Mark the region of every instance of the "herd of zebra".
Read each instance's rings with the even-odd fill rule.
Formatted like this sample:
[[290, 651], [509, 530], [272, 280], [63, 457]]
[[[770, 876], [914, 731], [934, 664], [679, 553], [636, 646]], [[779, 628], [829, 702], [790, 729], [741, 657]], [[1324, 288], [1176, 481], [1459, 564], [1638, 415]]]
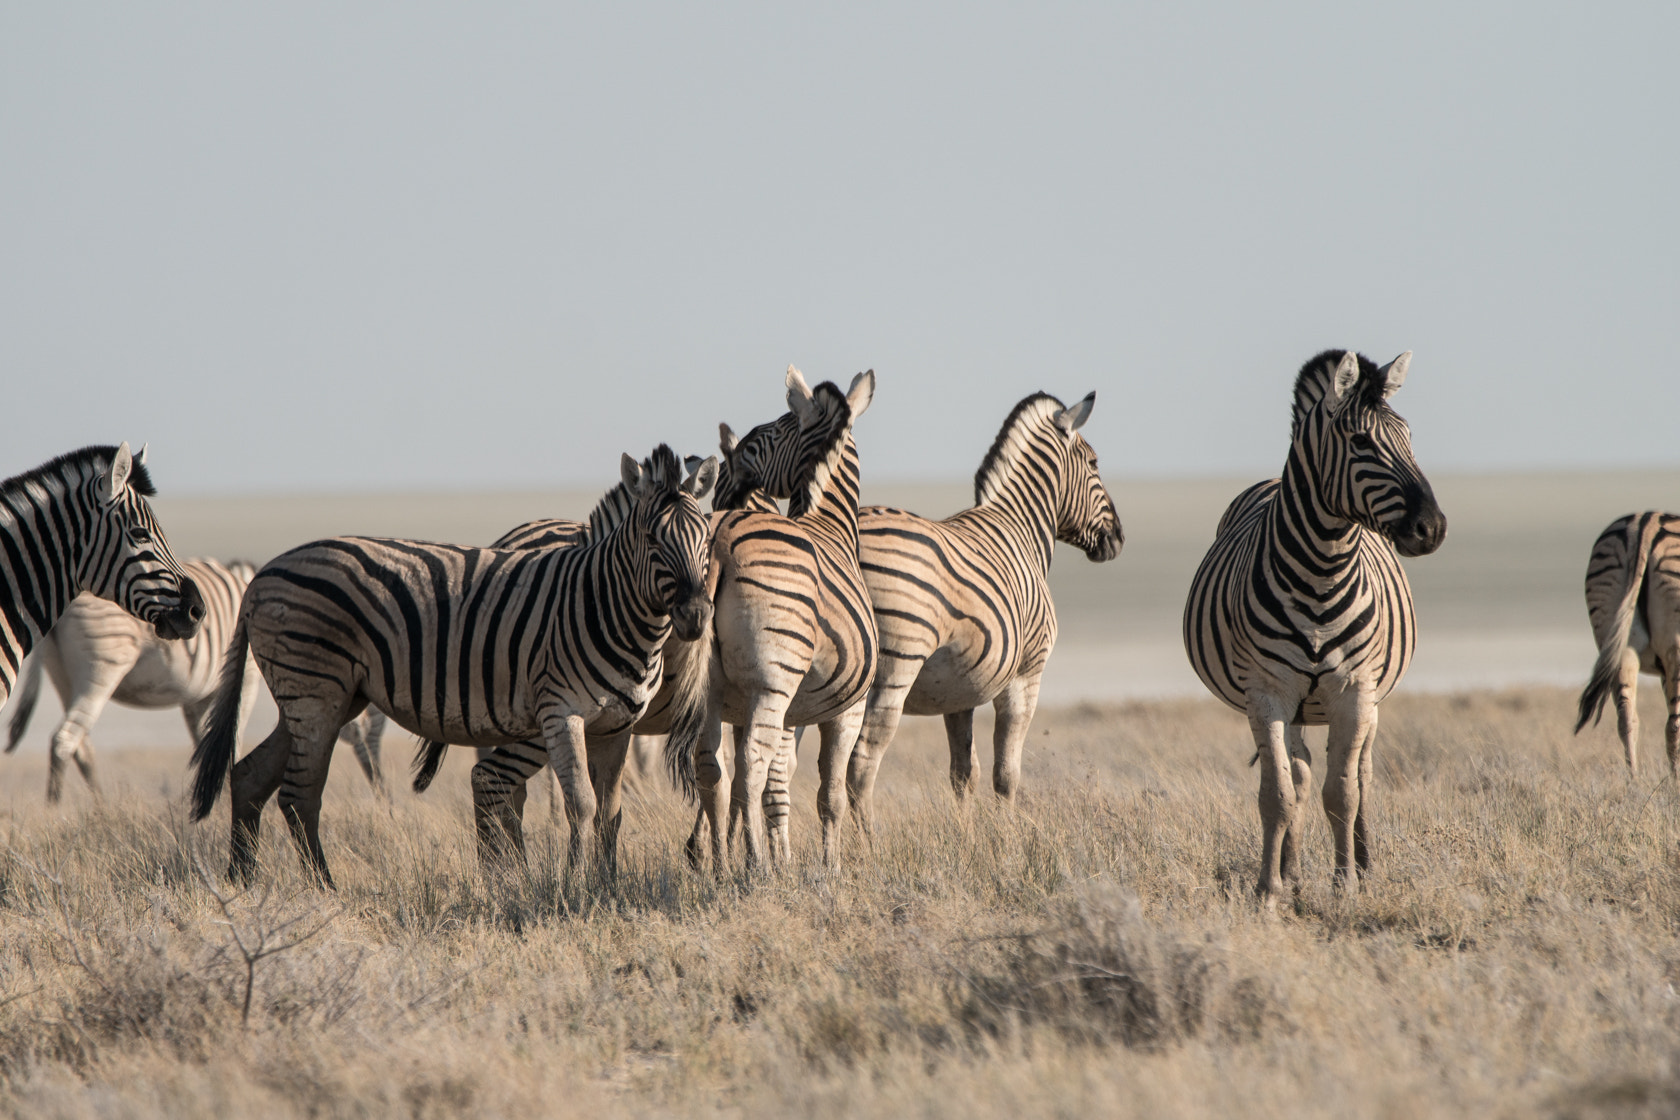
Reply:
[[[874, 372], [813, 388], [790, 366], [785, 414], [740, 436], [721, 424], [719, 456], [682, 459], [662, 443], [644, 460], [623, 456], [620, 480], [583, 523], [547, 519], [520, 525], [486, 548], [346, 536], [303, 544], [262, 566], [176, 560], [151, 512], [144, 450], [90, 446], [0, 484], [0, 703], [24, 673], [7, 749], [16, 748], [46, 673], [66, 707], [51, 744], [48, 798], [58, 799], [67, 760], [94, 781], [90, 731], [106, 702], [181, 708], [194, 741], [193, 819], [209, 815], [231, 773], [231, 877], [255, 875], [261, 812], [273, 795], [309, 870], [333, 884], [318, 832], [321, 798], [335, 742], [346, 738], [380, 790], [378, 734], [387, 718], [423, 739], [413, 785], [424, 791], [451, 743], [480, 750], [470, 781], [481, 858], [523, 859], [522, 817], [529, 778], [549, 767], [570, 825], [569, 864], [613, 873], [631, 738], [662, 736], [670, 777], [699, 805], [687, 857], [724, 875], [738, 827], [749, 868], [789, 860], [789, 791], [799, 728], [816, 725], [823, 857], [834, 865], [848, 811], [870, 833], [876, 775], [903, 713], [944, 716], [956, 795], [975, 789], [974, 709], [994, 705], [993, 790], [1007, 800], [1019, 788], [1022, 748], [1058, 628], [1047, 577], [1058, 540], [1107, 562], [1124, 543], [1119, 517], [1082, 430], [1094, 409], [1094, 392], [1070, 406], [1039, 392], [1012, 409], [976, 473], [973, 507], [938, 522], [889, 507], [861, 507], [854, 425], [873, 399]], [[1232, 501], [1190, 586], [1182, 630], [1191, 665], [1210, 691], [1249, 718], [1260, 769], [1261, 862], [1256, 890], [1270, 903], [1299, 881], [1299, 831], [1314, 779], [1302, 728], [1328, 725], [1323, 805], [1334, 838], [1336, 883], [1351, 893], [1371, 860], [1367, 810], [1378, 706], [1404, 675], [1417, 640], [1411, 593], [1398, 557], [1428, 555], [1444, 542], [1447, 522], [1411, 452], [1409, 428], [1388, 403], [1407, 375], [1410, 352], [1383, 366], [1338, 349], [1311, 358], [1295, 378], [1291, 444], [1281, 477], [1252, 486]], [[1593, 548], [1585, 590], [1601, 656], [1581, 700], [1577, 732], [1614, 697], [1629, 768], [1637, 768], [1636, 678], [1641, 670], [1663, 676], [1670, 768], [1680, 764], [1680, 517], [1647, 512], [1612, 523]], [[279, 707], [278, 725], [253, 751], [234, 761], [260, 673]]]

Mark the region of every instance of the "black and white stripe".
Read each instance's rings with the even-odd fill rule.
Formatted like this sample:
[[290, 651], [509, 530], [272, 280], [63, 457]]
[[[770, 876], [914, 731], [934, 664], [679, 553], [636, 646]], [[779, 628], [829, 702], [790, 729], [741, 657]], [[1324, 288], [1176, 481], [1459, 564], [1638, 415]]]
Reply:
[[155, 493], [142, 453], [135, 457], [125, 442], [117, 447], [93, 446], [57, 458], [33, 470], [0, 482], [0, 704], [9, 697], [24, 659], [81, 592], [113, 602], [167, 639], [187, 638], [196, 633], [205, 608], [199, 591], [174, 557], [146, 499]]
[[331, 882], [318, 836], [320, 797], [338, 728], [370, 703], [421, 738], [482, 748], [541, 737], [563, 785], [572, 826], [571, 861], [591, 858], [597, 833], [610, 868], [615, 857], [620, 773], [630, 734], [665, 674], [661, 652], [670, 633], [695, 638], [712, 612], [705, 588], [707, 520], [698, 503], [715, 478], [716, 461], [708, 460], [686, 482], [681, 461], [662, 444], [644, 469], [626, 455], [622, 475], [636, 501], [627, 520], [597, 538], [573, 547], [495, 550], [397, 540], [334, 538], [296, 548], [264, 566], [246, 592], [209, 731], [196, 753], [195, 820], [210, 812], [229, 766], [245, 651], [249, 647], [281, 710], [276, 731], [233, 769], [233, 875], [246, 878], [253, 872], [261, 809], [274, 792], [304, 856], [319, 876]]
[[1402, 678], [1414, 651], [1415, 626], [1410, 589], [1398, 557], [1432, 553], [1446, 537], [1446, 520], [1411, 452], [1409, 428], [1387, 403], [1406, 377], [1409, 351], [1382, 368], [1352, 352], [1326, 351], [1302, 367], [1294, 391], [1292, 442], [1282, 478], [1252, 486], [1230, 505], [1191, 586], [1184, 617], [1185, 645], [1195, 671], [1214, 694], [1249, 717], [1262, 769], [1259, 803], [1263, 829], [1263, 853], [1258, 890], [1274, 901], [1285, 879], [1299, 884], [1297, 849], [1302, 808], [1311, 790], [1310, 758], [1299, 730], [1303, 725], [1330, 725], [1324, 805], [1335, 839], [1337, 880], [1351, 892], [1370, 859], [1367, 812], [1378, 704]]
[[1629, 770], [1637, 773], [1639, 726], [1636, 703], [1637, 681], [1640, 671], [1660, 677], [1667, 706], [1665, 741], [1671, 775], [1680, 775], [1680, 515], [1647, 510], [1620, 518], [1605, 529], [1591, 551], [1585, 582], [1585, 595], [1599, 655], [1591, 678], [1580, 699], [1577, 733], [1590, 721], [1596, 723], [1608, 698], [1614, 700], [1624, 754]]

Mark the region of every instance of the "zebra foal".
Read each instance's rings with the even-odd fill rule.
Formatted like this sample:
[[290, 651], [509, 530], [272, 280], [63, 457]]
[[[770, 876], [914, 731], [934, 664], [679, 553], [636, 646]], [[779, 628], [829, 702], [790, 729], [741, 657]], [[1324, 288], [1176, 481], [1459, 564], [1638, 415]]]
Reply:
[[[15, 751], [32, 717], [43, 674], [51, 678], [65, 713], [51, 740], [47, 801], [60, 800], [65, 763], [73, 760], [90, 787], [97, 790], [91, 732], [108, 702], [144, 709], [181, 708], [193, 743], [201, 736], [217, 683], [217, 670], [234, 626], [241, 597], [256, 570], [244, 561], [226, 565], [212, 559], [193, 559], [183, 565], [205, 602], [205, 613], [196, 635], [180, 640], [163, 640], [154, 630], [114, 604], [85, 593], [77, 596], [32, 653], [16, 698], [5, 752]], [[353, 744], [363, 771], [379, 793], [385, 795], [378, 762], [378, 739], [384, 716], [372, 709], [340, 733]], [[255, 664], [247, 662], [244, 698], [238, 726], [242, 731], [255, 698]]]
[[173, 555], [146, 499], [156, 492], [144, 463], [145, 449], [133, 456], [126, 441], [118, 446], [91, 446], [56, 458], [32, 470], [0, 482], [0, 705], [9, 697], [25, 657], [53, 627], [78, 593], [87, 592], [113, 603], [155, 629], [159, 637], [172, 641], [195, 635], [206, 610], [201, 593]]
[[1299, 828], [1313, 779], [1301, 727], [1329, 724], [1323, 803], [1335, 841], [1336, 879], [1351, 895], [1370, 863], [1368, 809], [1378, 705], [1402, 678], [1415, 648], [1412, 596], [1398, 557], [1431, 554], [1445, 540], [1446, 520], [1411, 452], [1409, 428], [1387, 403], [1406, 378], [1410, 351], [1381, 368], [1354, 352], [1326, 351], [1306, 363], [1295, 382], [1291, 444], [1282, 477], [1258, 484], [1237, 497], [1225, 513], [1189, 590], [1183, 625], [1187, 654], [1200, 679], [1216, 696], [1248, 716], [1261, 766], [1259, 805], [1264, 840], [1257, 892], [1273, 907], [1285, 881], [1299, 887]]
[[1596, 724], [1608, 699], [1614, 700], [1624, 755], [1630, 772], [1638, 773], [1639, 724], [1636, 706], [1637, 679], [1641, 671], [1660, 676], [1668, 710], [1665, 738], [1670, 774], [1680, 775], [1680, 516], [1652, 510], [1619, 518], [1604, 530], [1592, 548], [1585, 580], [1585, 597], [1599, 653], [1590, 681], [1580, 697], [1576, 734], [1591, 720]]
[[371, 538], [332, 538], [296, 548], [264, 566], [245, 593], [208, 732], [195, 753], [194, 820], [210, 813], [232, 761], [244, 656], [253, 653], [281, 711], [276, 731], [234, 767], [230, 875], [247, 880], [254, 871], [262, 806], [278, 789], [282, 812], [305, 862], [329, 886], [332, 881], [319, 840], [320, 798], [338, 728], [370, 703], [423, 739], [483, 747], [541, 738], [564, 789], [571, 823], [570, 862], [578, 870], [599, 845], [609, 872], [615, 867], [621, 772], [631, 730], [662, 683], [662, 649], [671, 633], [695, 639], [711, 617], [705, 589], [707, 521], [698, 504], [715, 479], [716, 460], [706, 460], [689, 478], [671, 449], [660, 444], [644, 467], [625, 455], [621, 479], [635, 499], [629, 516], [609, 532], [576, 547], [500, 550]]

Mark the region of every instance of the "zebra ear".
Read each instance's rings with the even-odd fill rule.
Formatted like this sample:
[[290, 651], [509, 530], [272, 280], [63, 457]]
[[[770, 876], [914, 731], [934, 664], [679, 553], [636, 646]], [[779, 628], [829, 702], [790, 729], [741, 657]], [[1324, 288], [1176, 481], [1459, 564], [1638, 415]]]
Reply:
[[787, 392], [787, 402], [790, 409], [798, 418], [802, 428], [809, 427], [817, 418], [817, 410], [814, 404], [812, 392], [806, 383], [802, 374], [796, 367], [789, 365], [786, 378]]
[[139, 452], [133, 456], [133, 461], [136, 466], [145, 466], [147, 461], [147, 451], [150, 444], [143, 444]]
[[1094, 407], [1096, 394], [1094, 390], [1074, 405], [1059, 410], [1053, 417], [1054, 423], [1066, 433], [1072, 433], [1082, 427], [1087, 421]]
[[719, 443], [720, 451], [726, 455], [732, 453], [738, 445], [739, 439], [727, 423], [719, 423]]
[[871, 402], [875, 388], [875, 374], [871, 369], [855, 376], [847, 393], [847, 401], [854, 421], [867, 410]]
[[1412, 355], [1412, 351], [1406, 351], [1396, 358], [1380, 372], [1386, 377], [1382, 391], [1385, 400], [1391, 397], [1401, 386], [1404, 382]]
[[714, 456], [707, 458], [694, 468], [691, 477], [683, 483], [683, 489], [693, 495], [697, 500], [705, 497], [711, 490], [716, 480], [718, 472], [718, 459]]
[[684, 455], [684, 468], [691, 473], [695, 471], [703, 461], [700, 456], [690, 455]]
[[621, 459], [621, 481], [626, 490], [633, 495], [639, 495], [643, 482], [643, 472], [637, 461], [629, 453], [623, 453]]
[[104, 497], [107, 503], [114, 502], [128, 486], [133, 471], [133, 460], [128, 443], [124, 441], [119, 446], [112, 460], [106, 482], [106, 493]]
[[1359, 363], [1357, 354], [1350, 350], [1345, 352], [1331, 378], [1325, 397], [1329, 410], [1333, 414], [1340, 410], [1359, 378]]

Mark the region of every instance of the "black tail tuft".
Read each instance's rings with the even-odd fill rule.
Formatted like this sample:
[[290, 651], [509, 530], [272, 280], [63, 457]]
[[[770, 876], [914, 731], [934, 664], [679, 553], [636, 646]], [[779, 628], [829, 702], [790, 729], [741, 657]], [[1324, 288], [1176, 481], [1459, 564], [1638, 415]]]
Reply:
[[226, 652], [213, 708], [207, 731], [196, 746], [190, 763], [197, 769], [192, 788], [192, 820], [201, 821], [209, 814], [219, 796], [235, 753], [246, 659], [249, 651], [249, 639], [245, 619], [241, 616]]
[[427, 790], [439, 771], [449, 744], [437, 741], [426, 741], [421, 744], [412, 763], [413, 780], [412, 787], [414, 792], [418, 794]]
[[15, 695], [15, 711], [10, 723], [8, 743], [5, 748], [5, 754], [14, 752], [26, 731], [38, 698], [42, 673], [40, 653], [28, 660], [25, 670], [22, 689]]

